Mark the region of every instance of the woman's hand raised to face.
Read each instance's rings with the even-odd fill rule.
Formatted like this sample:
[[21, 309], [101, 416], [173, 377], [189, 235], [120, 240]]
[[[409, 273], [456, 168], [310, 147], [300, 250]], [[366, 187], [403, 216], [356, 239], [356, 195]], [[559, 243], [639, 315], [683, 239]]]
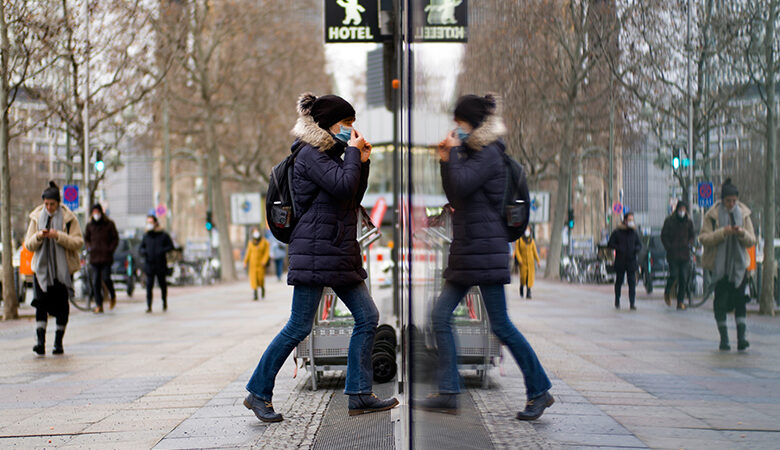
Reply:
[[368, 161], [370, 157], [370, 154], [372, 150], [372, 145], [368, 142], [366, 140], [364, 147], [360, 150], [361, 154], [361, 162], [364, 163]]
[[362, 134], [360, 134], [353, 126], [348, 146], [355, 147], [362, 151], [364, 147], [366, 142]]
[[460, 145], [460, 141], [455, 134], [455, 130], [451, 130], [445, 138], [445, 139], [440, 142], [437, 147], [438, 154], [442, 162], [449, 162], [450, 152], [451, 148]]

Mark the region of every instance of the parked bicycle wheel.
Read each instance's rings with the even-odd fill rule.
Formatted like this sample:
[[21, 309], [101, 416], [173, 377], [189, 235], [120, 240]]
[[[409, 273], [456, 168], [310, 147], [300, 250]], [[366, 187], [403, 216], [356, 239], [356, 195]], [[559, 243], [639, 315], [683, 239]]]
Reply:
[[707, 302], [714, 292], [714, 283], [711, 283], [709, 273], [701, 268], [695, 268], [691, 273], [691, 277], [689, 278], [688, 299], [688, 306], [695, 308], [700, 306]]
[[82, 269], [75, 273], [73, 279], [73, 288], [69, 296], [69, 300], [72, 305], [78, 309], [84, 311], [91, 311], [92, 307], [91, 278], [90, 272], [87, 267], [82, 267]]

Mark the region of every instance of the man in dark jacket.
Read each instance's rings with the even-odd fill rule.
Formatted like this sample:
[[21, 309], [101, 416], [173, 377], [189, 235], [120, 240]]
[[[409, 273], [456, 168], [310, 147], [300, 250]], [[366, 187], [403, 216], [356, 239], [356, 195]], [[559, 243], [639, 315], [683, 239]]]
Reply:
[[490, 322], [491, 329], [503, 344], [507, 346], [524, 375], [527, 399], [525, 409], [516, 413], [517, 420], [536, 420], [555, 402], [550, 392], [551, 383], [531, 346], [510, 320], [507, 311], [504, 285], [510, 283], [508, 234], [502, 214], [502, 204], [505, 187], [506, 167], [503, 155], [506, 148], [501, 138], [507, 131], [498, 110], [498, 100], [492, 96], [465, 95], [458, 99], [454, 112], [454, 119], [458, 126], [439, 145], [440, 169], [444, 191], [454, 210], [452, 221], [453, 236], [441, 294], [434, 304], [431, 318], [437, 344], [439, 369], [438, 393], [413, 405], [429, 411], [457, 413], [460, 388], [456, 344], [451, 322], [453, 312], [473, 286], [479, 286]]
[[348, 349], [345, 394], [349, 395], [348, 412], [350, 416], [391, 409], [399, 403], [395, 398], [379, 399], [372, 392], [373, 375], [372, 350], [378, 322], [378, 311], [364, 281], [367, 275], [362, 266], [360, 247], [357, 241], [358, 221], [357, 210], [367, 187], [371, 146], [352, 126], [355, 119], [355, 109], [345, 100], [335, 95], [316, 96], [306, 92], [298, 101], [298, 120], [292, 132], [296, 138], [291, 151], [299, 150], [294, 164], [293, 183], [293, 197], [300, 219], [292, 233], [289, 245], [289, 261], [288, 284], [294, 286], [290, 319], [265, 351], [246, 387], [249, 392], [243, 403], [263, 422], [278, 422], [284, 418], [274, 411], [271, 399], [276, 375], [291, 352], [311, 331], [313, 320], [325, 286], [330, 286], [351, 312], [355, 321]]
[[666, 252], [666, 256], [669, 266], [669, 275], [665, 289], [665, 300], [668, 306], [671, 302], [671, 289], [675, 282], [677, 290], [676, 294], [678, 311], [684, 309], [684, 299], [686, 291], [686, 284], [689, 276], [690, 264], [690, 251], [695, 239], [693, 224], [687, 213], [687, 204], [680, 199], [677, 204], [673, 213], [665, 219], [661, 233], [661, 240]]
[[110, 298], [110, 308], [114, 309], [116, 301], [116, 295], [113, 283], [111, 279], [111, 268], [115, 251], [119, 242], [119, 236], [114, 222], [104, 215], [103, 207], [99, 204], [95, 204], [92, 208], [91, 213], [92, 217], [85, 230], [84, 241], [89, 252], [89, 260], [92, 270], [92, 290], [96, 303], [95, 313], [103, 313], [103, 284], [107, 288]]
[[642, 249], [642, 245], [640, 237], [636, 230], [636, 226], [633, 213], [629, 212], [624, 215], [624, 221], [611, 233], [608, 243], [608, 247], [614, 249], [616, 253], [615, 257], [614, 266], [616, 274], [615, 287], [615, 308], [619, 309], [621, 290], [624, 279], [627, 275], [628, 282], [630, 309], [635, 310], [635, 300], [636, 272], [638, 267], [637, 254]]
[[160, 285], [163, 307], [163, 311], [167, 311], [167, 263], [166, 254], [175, 248], [169, 235], [159, 227], [159, 223], [155, 215], [149, 215], [147, 218], [146, 232], [142, 240], [139, 251], [144, 260], [144, 270], [146, 275], [147, 313], [152, 313], [152, 297], [155, 277]]

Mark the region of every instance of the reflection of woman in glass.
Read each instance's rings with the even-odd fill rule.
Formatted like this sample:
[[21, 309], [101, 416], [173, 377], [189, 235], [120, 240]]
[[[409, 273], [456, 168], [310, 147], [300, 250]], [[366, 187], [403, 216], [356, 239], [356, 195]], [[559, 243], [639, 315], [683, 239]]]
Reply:
[[298, 151], [294, 164], [293, 185], [293, 200], [301, 217], [290, 238], [288, 284], [294, 286], [290, 319], [266, 350], [246, 387], [249, 393], [243, 403], [263, 422], [277, 422], [282, 420], [282, 415], [274, 411], [271, 401], [276, 374], [297, 344], [309, 335], [324, 286], [331, 287], [353, 315], [355, 322], [348, 349], [345, 394], [349, 395], [348, 411], [350, 416], [390, 409], [399, 404], [395, 398], [379, 399], [372, 392], [373, 373], [372, 349], [378, 321], [378, 311], [364, 281], [367, 275], [363, 267], [357, 236], [357, 210], [367, 187], [371, 146], [353, 126], [355, 111], [347, 101], [335, 95], [316, 96], [306, 93], [298, 101], [299, 118], [292, 132], [296, 139], [292, 147], [293, 152]]
[[442, 292], [434, 305], [432, 318], [439, 354], [439, 392], [422, 401], [418, 406], [427, 410], [451, 413], [456, 413], [458, 408], [457, 395], [460, 391], [455, 339], [451, 325], [451, 314], [472, 286], [479, 286], [485, 303], [492, 330], [513, 355], [524, 376], [528, 401], [525, 409], [517, 414], [519, 420], [536, 420], [554, 401], [549, 392], [551, 384], [534, 351], [508, 318], [504, 288], [510, 281], [507, 235], [500, 212], [505, 186], [504, 142], [500, 139], [506, 130], [501, 118], [497, 113], [497, 100], [492, 96], [467, 95], [458, 99], [454, 112], [457, 129], [451, 132], [438, 146], [443, 187], [449, 201], [454, 208], [453, 221], [453, 237]]

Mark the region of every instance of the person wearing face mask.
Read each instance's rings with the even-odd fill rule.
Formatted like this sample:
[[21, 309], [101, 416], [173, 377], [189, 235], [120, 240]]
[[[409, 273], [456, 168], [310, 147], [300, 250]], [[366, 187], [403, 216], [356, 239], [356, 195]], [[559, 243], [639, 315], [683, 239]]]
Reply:
[[459, 408], [458, 397], [461, 391], [455, 337], [452, 327], [452, 313], [473, 286], [479, 286], [489, 319], [491, 330], [509, 350], [523, 373], [526, 390], [526, 407], [515, 415], [516, 419], [525, 421], [538, 419], [548, 407], [553, 406], [554, 398], [550, 393], [551, 383], [533, 349], [508, 317], [504, 285], [510, 283], [508, 234], [502, 214], [506, 175], [506, 167], [503, 155], [506, 149], [503, 139], [506, 129], [499, 110], [498, 98], [490, 94], [485, 96], [465, 95], [458, 98], [453, 114], [457, 128], [449, 133], [438, 145], [442, 183], [447, 198], [454, 209], [452, 220], [453, 239], [449, 251], [447, 268], [443, 275], [445, 279], [440, 295], [434, 302], [431, 319], [438, 351], [438, 392], [413, 403], [413, 407], [429, 411], [456, 414]]
[[261, 297], [265, 298], [265, 275], [266, 265], [269, 261], [270, 255], [269, 241], [264, 238], [258, 228], [254, 227], [251, 233], [251, 239], [246, 249], [244, 261], [244, 268], [248, 269], [248, 274], [251, 288], [253, 291], [253, 298], [256, 302], [258, 298], [257, 287], [261, 288]]
[[91, 211], [91, 219], [87, 225], [84, 235], [84, 241], [89, 252], [89, 261], [92, 271], [92, 290], [96, 303], [95, 313], [103, 313], [103, 284], [107, 288], [110, 298], [110, 308], [114, 309], [116, 301], [116, 295], [113, 283], [111, 279], [111, 267], [113, 263], [114, 254], [119, 242], [119, 236], [114, 222], [104, 215], [103, 207], [99, 204], [95, 204]]
[[745, 292], [749, 259], [747, 248], [755, 245], [756, 241], [749, 208], [738, 200], [738, 190], [729, 177], [721, 186], [721, 200], [715, 203], [705, 214], [699, 236], [700, 241], [704, 247], [702, 258], [702, 267], [712, 272], [711, 281], [715, 283], [714, 314], [720, 338], [719, 350], [726, 351], [731, 350], [727, 328], [727, 313], [733, 310], [737, 329], [737, 348], [741, 351], [750, 347], [746, 337], [746, 297]]
[[265, 422], [278, 422], [284, 418], [273, 410], [272, 397], [276, 375], [291, 352], [311, 331], [314, 317], [325, 286], [330, 286], [351, 312], [355, 322], [349, 345], [344, 393], [349, 396], [348, 411], [350, 416], [391, 409], [399, 403], [395, 398], [379, 399], [372, 392], [373, 373], [372, 350], [378, 322], [378, 311], [365, 282], [367, 275], [363, 267], [360, 247], [357, 241], [358, 209], [367, 187], [370, 161], [371, 145], [353, 126], [356, 111], [345, 99], [334, 95], [315, 96], [306, 92], [299, 98], [297, 108], [299, 116], [292, 132], [295, 138], [291, 151], [297, 152], [293, 172], [293, 200], [300, 218], [290, 237], [288, 283], [294, 286], [290, 319], [266, 349], [246, 387], [248, 393], [243, 406], [253, 411], [258, 419]]
[[37, 342], [33, 349], [36, 354], [45, 355], [45, 335], [49, 315], [56, 317], [56, 329], [53, 354], [64, 354], [63, 339], [69, 316], [69, 295], [72, 290], [72, 274], [79, 270], [80, 264], [78, 252], [83, 245], [82, 232], [76, 216], [66, 207], [61, 204], [59, 187], [52, 181], [42, 194], [43, 204], [34, 209], [29, 216], [30, 220], [26, 234], [24, 245], [29, 251], [33, 252], [32, 267], [34, 274], [34, 299], [32, 304], [36, 309], [36, 328]]
[[672, 293], [671, 288], [676, 285], [677, 290], [676, 295], [678, 310], [685, 309], [684, 300], [686, 293], [686, 285], [690, 271], [690, 254], [695, 238], [693, 224], [687, 213], [688, 205], [681, 199], [677, 204], [673, 213], [665, 219], [661, 233], [661, 239], [666, 252], [666, 256], [669, 266], [669, 273], [664, 294], [666, 304], [670, 306]]
[[615, 293], [614, 305], [616, 309], [620, 309], [620, 300], [622, 285], [625, 277], [627, 278], [629, 293], [630, 310], [636, 310], [635, 300], [636, 294], [636, 273], [638, 266], [637, 254], [641, 250], [642, 246], [641, 240], [637, 231], [633, 213], [629, 212], [624, 215], [624, 220], [611, 234], [607, 246], [615, 250], [615, 256], [614, 265], [616, 276], [614, 289]]
[[166, 254], [175, 248], [169, 234], [159, 227], [159, 223], [157, 217], [153, 215], [147, 216], [146, 230], [139, 248], [139, 252], [144, 260], [144, 270], [146, 277], [146, 287], [147, 313], [152, 313], [152, 305], [154, 281], [157, 279], [161, 292], [163, 311], [167, 311], [167, 261]]
[[526, 290], [526, 298], [531, 300], [531, 288], [533, 287], [535, 278], [535, 269], [539, 264], [539, 257], [535, 241], [532, 235], [530, 228], [526, 228], [524, 232], [524, 236], [516, 241], [514, 249], [514, 256], [519, 265], [520, 271], [520, 297], [524, 295], [524, 286]]

